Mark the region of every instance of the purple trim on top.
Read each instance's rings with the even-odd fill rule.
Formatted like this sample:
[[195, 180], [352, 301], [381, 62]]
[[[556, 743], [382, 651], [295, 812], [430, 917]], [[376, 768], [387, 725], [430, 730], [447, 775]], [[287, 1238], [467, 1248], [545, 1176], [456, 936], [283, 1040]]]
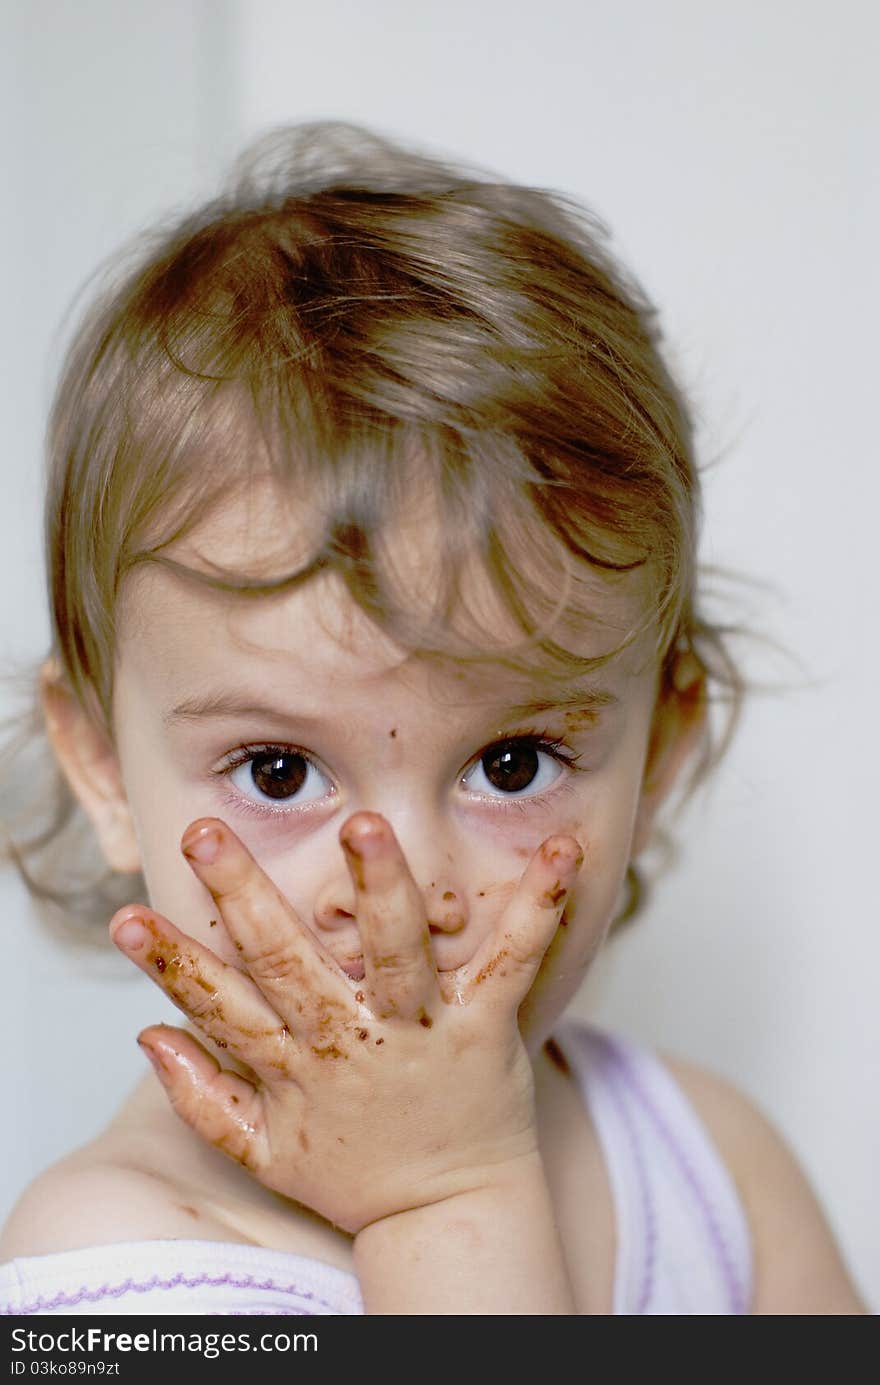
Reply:
[[678, 1162], [685, 1179], [705, 1217], [711, 1243], [716, 1253], [728, 1291], [734, 1314], [746, 1314], [748, 1310], [746, 1290], [740, 1281], [734, 1257], [731, 1253], [714, 1208], [684, 1151], [638, 1078], [631, 1057], [611, 1038], [603, 1033], [601, 1037], [611, 1050], [624, 1079], [649, 1113], [662, 1137]]
[[301, 1289], [295, 1284], [280, 1284], [271, 1279], [259, 1280], [249, 1275], [239, 1277], [229, 1273], [221, 1276], [204, 1275], [189, 1277], [179, 1274], [166, 1281], [155, 1275], [150, 1281], [136, 1282], [130, 1279], [115, 1285], [105, 1284], [96, 1290], [83, 1286], [75, 1295], [62, 1292], [50, 1299], [40, 1298], [18, 1307], [0, 1307], [0, 1315], [28, 1315], [49, 1311], [60, 1306], [73, 1306], [83, 1302], [95, 1302], [103, 1297], [118, 1298], [127, 1293], [147, 1293], [155, 1289], [193, 1288], [205, 1285], [268, 1290], [296, 1296], [328, 1309], [333, 1314], [338, 1313], [338, 1307], [309, 1291]]
[[[612, 1079], [606, 1082], [606, 1090], [615, 1107], [628, 1140], [637, 1172], [643, 1219], [646, 1233], [641, 1275], [641, 1285], [636, 1301], [635, 1314], [644, 1315], [653, 1292], [656, 1271], [658, 1235], [657, 1217], [641, 1147], [630, 1114]], [[616, 1049], [606, 1035], [592, 1028], [589, 1035], [604, 1051], [607, 1065], [613, 1066], [618, 1054]], [[620, 1208], [617, 1212], [618, 1225], [620, 1220]], [[615, 1287], [617, 1279], [617, 1267], [615, 1273]]]
[[[280, 1309], [273, 1308], [269, 1309], [257, 1309], [251, 1310], [243, 1309], [231, 1310], [225, 1314], [217, 1311], [205, 1314], [207, 1316], [313, 1316], [307, 1310], [299, 1308], [284, 1308]], [[333, 1315], [343, 1315], [337, 1313]]]

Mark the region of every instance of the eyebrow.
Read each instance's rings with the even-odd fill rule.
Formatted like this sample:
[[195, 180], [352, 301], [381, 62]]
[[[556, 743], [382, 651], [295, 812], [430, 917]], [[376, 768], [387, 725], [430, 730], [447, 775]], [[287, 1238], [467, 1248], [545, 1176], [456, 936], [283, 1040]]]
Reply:
[[621, 700], [618, 696], [608, 690], [591, 686], [575, 686], [561, 691], [554, 697], [512, 705], [509, 710], [513, 716], [528, 717], [547, 712], [562, 711], [580, 711], [591, 720], [598, 720], [602, 709], [620, 706]]
[[[258, 717], [280, 723], [298, 722], [320, 726], [334, 719], [272, 706], [249, 697], [234, 693], [217, 692], [185, 698], [162, 715], [164, 726], [220, 718]], [[583, 713], [585, 720], [597, 721], [603, 708], [620, 706], [620, 698], [609, 690], [588, 686], [567, 688], [554, 697], [508, 705], [505, 709], [493, 708], [502, 718], [529, 717], [556, 711], [577, 711]]]

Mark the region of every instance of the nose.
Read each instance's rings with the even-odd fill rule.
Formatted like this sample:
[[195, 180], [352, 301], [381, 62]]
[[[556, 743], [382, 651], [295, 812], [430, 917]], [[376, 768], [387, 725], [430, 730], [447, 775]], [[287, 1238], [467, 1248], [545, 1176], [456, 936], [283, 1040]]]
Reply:
[[[396, 839], [423, 901], [424, 916], [432, 933], [454, 934], [465, 928], [469, 918], [467, 882], [461, 871], [454, 868], [453, 862], [461, 860], [460, 843], [447, 841], [441, 823], [428, 821], [428, 815], [415, 815], [408, 810], [401, 826], [394, 825], [394, 819], [383, 813], [386, 823], [393, 826]], [[338, 868], [317, 895], [314, 908], [315, 923], [320, 930], [333, 931], [351, 926], [356, 920], [356, 893], [353, 881], [343, 859]]]
[[463, 929], [467, 921], [467, 910], [466, 901], [461, 898], [455, 889], [450, 887], [442, 890], [432, 882], [426, 897], [426, 910], [429, 927], [432, 932], [455, 934]]

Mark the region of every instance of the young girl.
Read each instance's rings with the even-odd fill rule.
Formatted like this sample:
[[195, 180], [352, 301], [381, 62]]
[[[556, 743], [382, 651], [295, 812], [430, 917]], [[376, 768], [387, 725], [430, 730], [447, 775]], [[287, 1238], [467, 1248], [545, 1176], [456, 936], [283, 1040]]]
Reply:
[[[54, 645], [36, 680], [45, 730], [65, 779], [51, 828], [10, 836], [9, 851], [38, 898], [64, 897], [65, 848], [83, 858], [76, 820], [89, 824], [106, 866], [85, 904], [113, 941], [183, 1012], [182, 1026], [152, 1025], [138, 1039], [152, 1067], [106, 1130], [37, 1179], [14, 1210], [1, 1243], [0, 1298], [7, 1313], [555, 1314], [866, 1313], [804, 1176], [767, 1120], [727, 1081], [562, 1015], [610, 931], [641, 907], [636, 859], [658, 835], [657, 812], [688, 765], [699, 783], [726, 750], [745, 687], [718, 629], [700, 614], [697, 585], [700, 488], [686, 409], [663, 364], [648, 304], [610, 259], [596, 227], [569, 199], [449, 167], [348, 126], [315, 124], [279, 132], [248, 152], [224, 196], [153, 239], [87, 315], [71, 348], [52, 409], [46, 531]], [[713, 685], [732, 690], [733, 721], [719, 753], [709, 715]]]

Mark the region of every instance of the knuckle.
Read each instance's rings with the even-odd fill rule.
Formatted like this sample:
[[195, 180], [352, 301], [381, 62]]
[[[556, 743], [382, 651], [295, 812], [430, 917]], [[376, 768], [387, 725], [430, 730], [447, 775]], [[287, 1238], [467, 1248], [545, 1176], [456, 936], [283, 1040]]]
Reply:
[[397, 967], [377, 971], [373, 992], [384, 1016], [397, 1015], [405, 1018], [414, 1015], [420, 1007], [424, 992], [423, 977], [410, 969]]
[[523, 934], [507, 933], [504, 938], [503, 946], [499, 953], [499, 957], [503, 957], [510, 965], [521, 968], [525, 968], [534, 965], [537, 950], [533, 939]]
[[293, 977], [306, 982], [305, 968], [299, 953], [288, 940], [266, 940], [249, 958], [248, 966], [254, 978], [265, 981], [289, 980]]
[[374, 958], [374, 966], [385, 984], [393, 986], [396, 990], [413, 987], [423, 979], [426, 959], [420, 949], [418, 952], [408, 952], [398, 951], [388, 954], [377, 954]]
[[256, 1138], [256, 1127], [253, 1119], [231, 1115], [223, 1092], [219, 1085], [219, 1074], [218, 1081], [201, 1094], [191, 1093], [192, 1100], [179, 1104], [176, 1108], [179, 1115], [190, 1124], [203, 1139], [221, 1150], [253, 1172], [259, 1172], [259, 1142]]
[[411, 950], [400, 946], [387, 949], [374, 949], [374, 958], [376, 965], [389, 972], [409, 973], [414, 970], [416, 963], [421, 963], [421, 955], [416, 956]]
[[171, 1106], [178, 1116], [198, 1133], [210, 1139], [208, 1132], [209, 1126], [208, 1111], [203, 1100], [188, 1086], [184, 1087], [169, 1081], [166, 1089]]
[[220, 1147], [250, 1172], [259, 1178], [265, 1170], [267, 1161], [265, 1156], [264, 1141], [258, 1137], [256, 1121], [247, 1118], [231, 1119], [227, 1117], [223, 1139]]
[[220, 1018], [220, 1011], [216, 995], [212, 997], [201, 991], [175, 987], [174, 989], [169, 988], [169, 994], [173, 1000], [180, 1004], [193, 1019], [201, 1025], [205, 1026]]
[[205, 975], [195, 958], [179, 955], [161, 969], [160, 978], [169, 997], [192, 1017], [203, 1020], [219, 1017], [219, 992], [209, 977]]
[[238, 1142], [239, 1153], [235, 1156], [245, 1169], [258, 1179], [262, 1179], [267, 1170], [269, 1163], [261, 1144], [256, 1138], [253, 1130], [241, 1132]]
[[241, 907], [246, 906], [253, 908], [256, 902], [254, 884], [251, 874], [240, 862], [236, 862], [224, 876], [216, 881], [211, 891], [220, 905], [227, 904], [232, 907]]
[[209, 1142], [216, 1145], [238, 1162], [253, 1170], [253, 1143], [251, 1135], [247, 1128], [236, 1123], [230, 1124], [227, 1117], [221, 1122], [217, 1120], [212, 1121], [202, 1133]]
[[265, 878], [255, 878], [252, 872], [246, 870], [231, 883], [213, 895], [227, 921], [236, 921], [245, 925], [249, 934], [267, 933], [273, 928], [278, 928], [280, 922], [288, 922], [291, 914], [290, 904], [275, 886]]

